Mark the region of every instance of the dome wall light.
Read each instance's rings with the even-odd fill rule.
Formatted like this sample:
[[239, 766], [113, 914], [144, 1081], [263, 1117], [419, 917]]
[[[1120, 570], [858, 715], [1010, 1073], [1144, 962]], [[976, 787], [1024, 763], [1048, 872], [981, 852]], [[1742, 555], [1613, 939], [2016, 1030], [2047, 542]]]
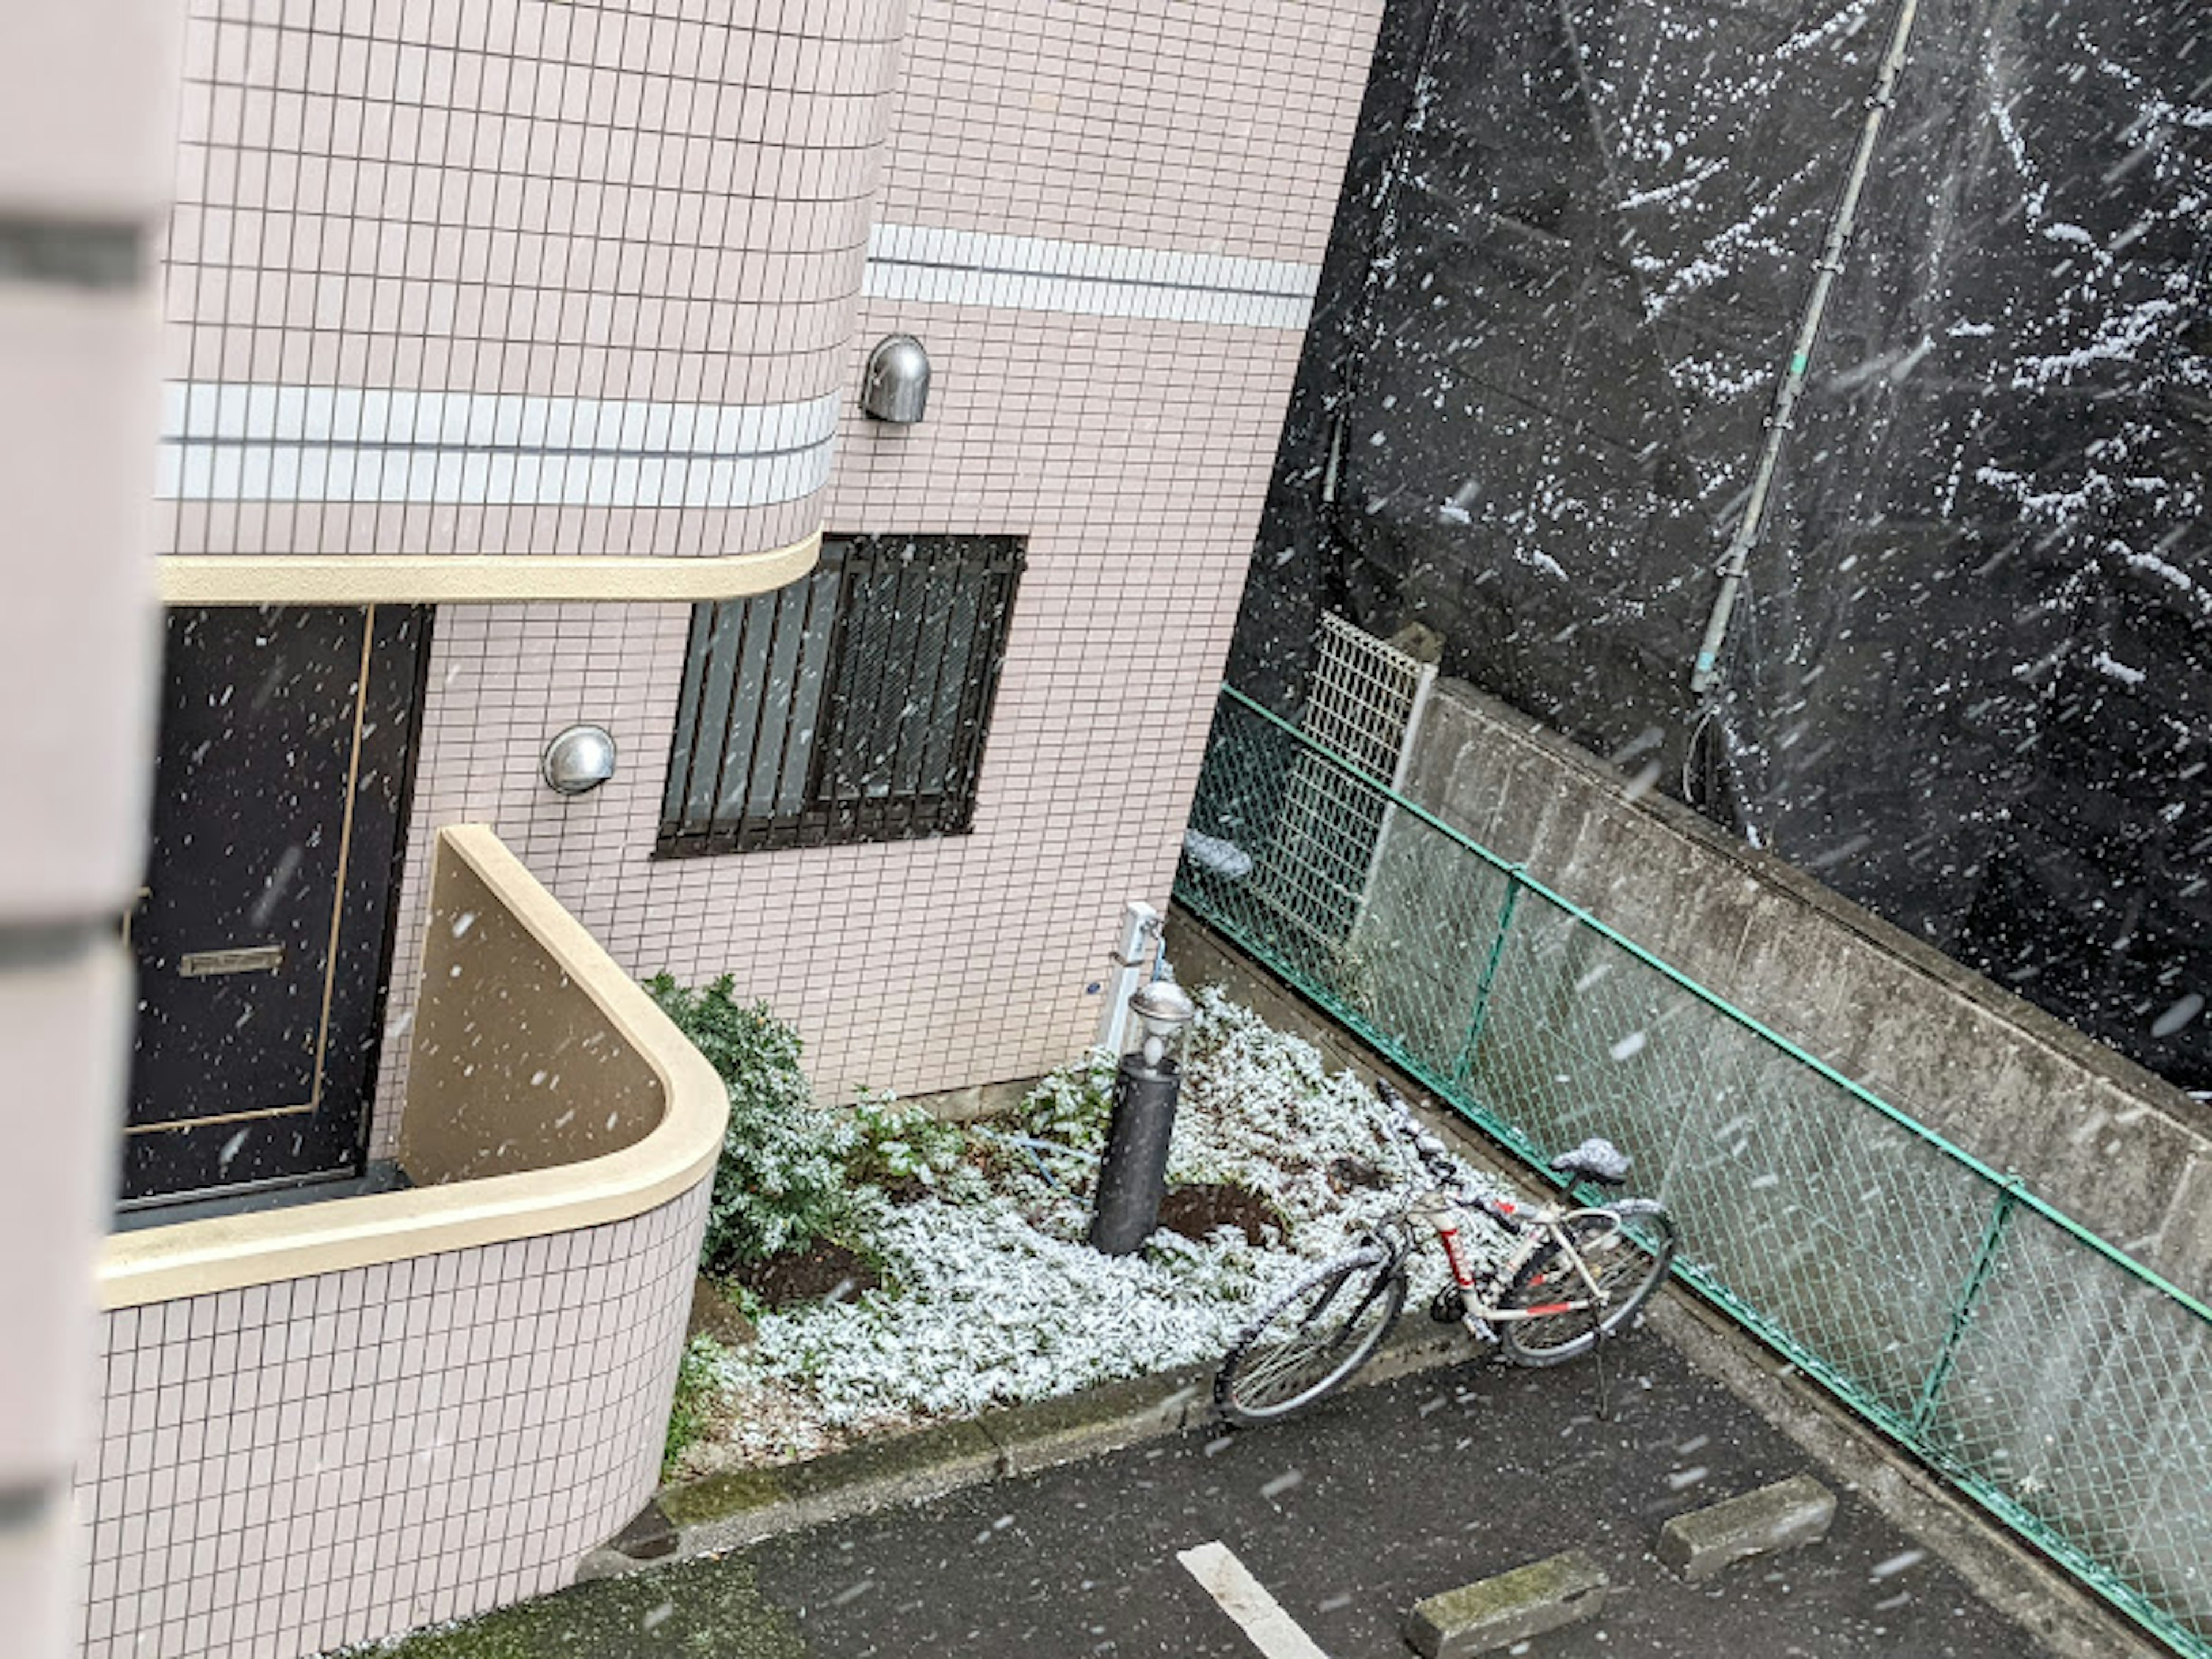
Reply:
[[591, 724], [578, 724], [566, 728], [551, 739], [544, 751], [540, 769], [546, 783], [562, 796], [577, 796], [590, 793], [609, 781], [616, 770], [617, 746], [611, 735], [604, 727]]
[[912, 335], [895, 334], [879, 342], [868, 359], [860, 402], [865, 414], [892, 424], [908, 425], [921, 422], [926, 412], [931, 378], [931, 362], [922, 343]]

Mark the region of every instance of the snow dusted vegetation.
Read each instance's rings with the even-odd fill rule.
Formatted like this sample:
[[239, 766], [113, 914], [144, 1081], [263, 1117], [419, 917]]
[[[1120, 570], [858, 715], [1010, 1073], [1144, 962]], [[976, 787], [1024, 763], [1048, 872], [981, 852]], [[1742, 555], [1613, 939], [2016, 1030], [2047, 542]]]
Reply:
[[[1273, 1030], [1249, 1012], [1211, 992], [1201, 994], [1170, 1161], [1170, 1187], [1229, 1185], [1258, 1195], [1278, 1218], [1256, 1243], [1228, 1224], [1196, 1241], [1163, 1229], [1139, 1255], [1108, 1259], [1088, 1248], [1089, 1191], [1114, 1072], [1111, 1057], [1097, 1051], [1046, 1080], [1014, 1121], [969, 1127], [957, 1165], [905, 1202], [872, 1188], [860, 1194], [844, 1240], [881, 1267], [882, 1287], [759, 1314], [755, 1342], [738, 1349], [696, 1337], [687, 1362], [687, 1387], [705, 1430], [676, 1464], [677, 1474], [810, 1455], [868, 1433], [1073, 1392], [1097, 1383], [1212, 1361], [1266, 1297], [1316, 1261], [1343, 1249], [1397, 1203], [1405, 1170], [1383, 1133], [1367, 1081], [1344, 1072], [1330, 1076], [1310, 1044]], [[1416, 1259], [1412, 1307], [1441, 1288], [1442, 1267], [1431, 1253]]]

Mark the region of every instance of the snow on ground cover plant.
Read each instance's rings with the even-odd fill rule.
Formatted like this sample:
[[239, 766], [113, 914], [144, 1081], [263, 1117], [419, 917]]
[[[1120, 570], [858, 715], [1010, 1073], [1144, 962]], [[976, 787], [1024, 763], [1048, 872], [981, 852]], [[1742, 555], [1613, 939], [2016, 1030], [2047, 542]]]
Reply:
[[[1103, 1382], [1213, 1361], [1268, 1297], [1395, 1210], [1406, 1170], [1365, 1081], [1346, 1072], [1330, 1076], [1316, 1050], [1212, 991], [1200, 993], [1170, 1162], [1170, 1186], [1227, 1183], [1261, 1195], [1281, 1219], [1260, 1244], [1229, 1226], [1197, 1243], [1163, 1231], [1136, 1256], [1108, 1259], [1087, 1247], [1090, 1173], [1103, 1142], [1114, 1060], [1097, 1051], [1053, 1075], [1030, 1097], [1021, 1122], [971, 1129], [991, 1179], [896, 1203], [865, 1188], [855, 1203], [855, 1241], [884, 1267], [886, 1286], [855, 1297], [762, 1314], [754, 1346], [721, 1358], [723, 1444], [691, 1467], [810, 1455], [873, 1430], [1073, 1392]], [[1443, 1282], [1443, 1264], [1425, 1250], [1416, 1257], [1411, 1304], [1418, 1310]]]

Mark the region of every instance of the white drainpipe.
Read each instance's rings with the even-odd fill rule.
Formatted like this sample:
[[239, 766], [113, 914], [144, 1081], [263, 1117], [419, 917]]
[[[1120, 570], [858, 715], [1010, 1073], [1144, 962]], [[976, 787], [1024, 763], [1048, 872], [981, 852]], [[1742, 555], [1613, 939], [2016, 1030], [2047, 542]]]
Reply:
[[1117, 1054], [1121, 1051], [1127, 1024], [1130, 998], [1145, 981], [1164, 925], [1160, 913], [1146, 902], [1133, 899], [1126, 902], [1119, 941], [1110, 959], [1114, 965], [1100, 1029], [1099, 1044]]

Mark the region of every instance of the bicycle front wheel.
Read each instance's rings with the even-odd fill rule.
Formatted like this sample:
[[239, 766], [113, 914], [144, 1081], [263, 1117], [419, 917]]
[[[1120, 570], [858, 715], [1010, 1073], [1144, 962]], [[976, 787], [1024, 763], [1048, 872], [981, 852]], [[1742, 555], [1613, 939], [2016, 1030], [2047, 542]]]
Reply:
[[1656, 1207], [1638, 1212], [1630, 1222], [1612, 1210], [1588, 1210], [1565, 1218], [1560, 1226], [1603, 1296], [1594, 1299], [1583, 1275], [1555, 1242], [1542, 1247], [1516, 1274], [1499, 1305], [1526, 1315], [1494, 1322], [1506, 1356], [1516, 1364], [1541, 1367], [1561, 1364], [1589, 1352], [1602, 1334], [1610, 1338], [1623, 1330], [1664, 1278], [1675, 1249], [1675, 1231], [1670, 1218]]
[[1214, 1378], [1213, 1398], [1223, 1416], [1233, 1423], [1256, 1424], [1276, 1420], [1318, 1401], [1346, 1382], [1371, 1356], [1397, 1319], [1407, 1292], [1406, 1273], [1388, 1251], [1374, 1249], [1356, 1251], [1328, 1262], [1277, 1297], [1237, 1338]]

